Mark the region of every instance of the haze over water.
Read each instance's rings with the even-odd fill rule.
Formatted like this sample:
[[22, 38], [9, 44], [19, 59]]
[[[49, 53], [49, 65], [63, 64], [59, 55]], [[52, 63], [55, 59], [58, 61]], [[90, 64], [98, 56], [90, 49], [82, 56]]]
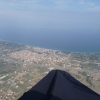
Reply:
[[43, 0], [0, 0], [0, 39], [3, 40], [11, 42], [40, 47], [52, 49], [67, 51], [78, 52], [96, 52], [96, 53], [100, 52], [100, 4], [100, 0], [95, 0], [97, 1], [91, 0]]
[[[21, 31], [14, 29], [15, 30], [8, 33], [5, 32], [3, 32], [7, 34], [2, 34], [0, 38], [3, 40], [5, 40], [11, 42], [22, 44], [33, 46], [46, 48], [51, 49], [67, 51], [78, 52], [100, 52], [100, 38], [99, 40], [100, 34], [97, 32], [95, 35], [94, 32], [89, 32], [93, 34], [84, 34], [88, 32], [84, 31], [84, 32], [78, 30], [77, 32], [76, 30], [77, 34], [73, 33], [75, 32], [71, 30], [72, 31], [66, 31], [60, 30], [62, 31], [54, 30], [27, 30]], [[14, 34], [15, 33], [17, 34]]]

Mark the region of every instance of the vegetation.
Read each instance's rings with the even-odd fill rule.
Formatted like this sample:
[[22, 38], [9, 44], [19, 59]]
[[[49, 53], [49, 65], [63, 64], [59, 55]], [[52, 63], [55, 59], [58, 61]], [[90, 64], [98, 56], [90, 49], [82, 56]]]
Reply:
[[7, 71], [4, 71], [0, 72], [0, 74], [7, 74], [9, 72]]
[[2, 81], [6, 81], [10, 79], [11, 77], [12, 76], [8, 76], [4, 78], [3, 77]]
[[89, 76], [88, 77], [87, 75], [86, 80], [90, 85], [91, 87], [93, 85]]

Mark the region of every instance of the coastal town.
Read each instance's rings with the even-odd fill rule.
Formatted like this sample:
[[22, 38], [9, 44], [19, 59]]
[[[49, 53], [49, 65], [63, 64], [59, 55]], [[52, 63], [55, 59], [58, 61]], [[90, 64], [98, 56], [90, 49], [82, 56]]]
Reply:
[[4, 41], [0, 41], [0, 100], [16, 100], [21, 96], [22, 96], [24, 92], [26, 92], [30, 89], [46, 75], [52, 70], [57, 69], [63, 70], [69, 73], [78, 80], [93, 90], [99, 94], [100, 94], [100, 54], [90, 53], [83, 53], [67, 52], [56, 50], [47, 49], [43, 48], [29, 46], [11, 43], [6, 42]]

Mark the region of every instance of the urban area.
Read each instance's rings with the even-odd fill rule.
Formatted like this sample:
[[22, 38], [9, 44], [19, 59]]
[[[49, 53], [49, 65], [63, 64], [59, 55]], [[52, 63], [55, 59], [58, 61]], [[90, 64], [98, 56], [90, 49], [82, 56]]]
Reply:
[[100, 94], [100, 54], [98, 53], [84, 53], [72, 52], [68, 52], [56, 50], [47, 49], [43, 48], [35, 47], [24, 45], [17, 44], [13, 43], [9, 43], [4, 41], [0, 41], [0, 100], [16, 100], [35, 85], [36, 84], [52, 70], [54, 70], [58, 69], [63, 70], [69, 73], [78, 80], [82, 83], [84, 84], [91, 89], [99, 94]]

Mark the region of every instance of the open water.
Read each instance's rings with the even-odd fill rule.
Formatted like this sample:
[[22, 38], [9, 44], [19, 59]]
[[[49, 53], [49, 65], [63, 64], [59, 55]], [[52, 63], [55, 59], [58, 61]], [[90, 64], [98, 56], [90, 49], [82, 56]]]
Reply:
[[88, 30], [83, 31], [75, 30], [77, 31], [73, 30], [67, 31], [60, 30], [62, 31], [54, 30], [49, 30], [51, 29], [45, 30], [37, 30], [39, 29], [33, 30], [26, 29], [22, 30], [13, 29], [11, 30], [3, 30], [0, 34], [0, 39], [3, 40], [10, 42], [22, 44], [33, 46], [45, 48], [59, 50], [71, 52], [82, 52], [89, 53], [87, 52], [96, 53], [100, 53], [100, 34], [99, 32], [87, 31]]

